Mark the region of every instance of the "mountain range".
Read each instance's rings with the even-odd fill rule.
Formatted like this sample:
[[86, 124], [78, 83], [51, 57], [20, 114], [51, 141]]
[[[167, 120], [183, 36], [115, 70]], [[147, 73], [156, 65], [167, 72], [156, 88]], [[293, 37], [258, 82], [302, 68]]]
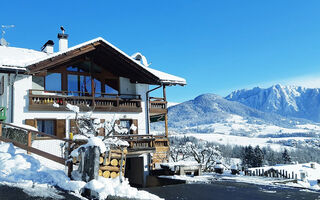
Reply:
[[225, 99], [238, 102], [261, 111], [271, 113], [275, 113], [281, 115], [285, 117], [292, 117], [306, 119], [316, 122], [320, 122], [320, 89], [316, 88], [314, 89], [301, 87], [291, 86], [283, 86], [278, 84], [266, 89], [263, 89], [258, 87], [248, 90], [244, 89], [235, 91], [228, 95]]
[[[169, 130], [177, 132], [218, 133], [235, 135], [266, 136], [273, 134], [281, 135], [292, 134], [303, 134], [314, 133], [318, 127], [320, 120], [320, 93], [319, 89], [311, 89], [307, 88], [290, 86], [275, 85], [265, 89], [257, 87], [249, 90], [245, 89], [235, 91], [224, 98], [215, 94], [203, 94], [193, 99], [168, 108]], [[152, 125], [154, 130], [159, 130], [161, 126], [156, 123]], [[310, 128], [310, 124], [317, 128]]]

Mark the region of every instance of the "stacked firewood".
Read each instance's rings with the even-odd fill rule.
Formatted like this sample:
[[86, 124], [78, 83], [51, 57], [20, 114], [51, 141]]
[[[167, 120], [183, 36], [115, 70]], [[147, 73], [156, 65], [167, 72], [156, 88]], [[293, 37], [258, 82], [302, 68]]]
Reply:
[[99, 172], [99, 176], [102, 176], [106, 178], [114, 178], [120, 175], [120, 170], [123, 177], [125, 172], [125, 168], [127, 149], [125, 148], [123, 149], [115, 149], [111, 150], [108, 152], [101, 154], [100, 159], [100, 165]]

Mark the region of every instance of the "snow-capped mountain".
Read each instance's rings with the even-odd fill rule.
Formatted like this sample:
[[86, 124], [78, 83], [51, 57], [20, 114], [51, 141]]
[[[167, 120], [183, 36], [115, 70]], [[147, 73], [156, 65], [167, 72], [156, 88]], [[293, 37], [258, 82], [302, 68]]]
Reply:
[[283, 86], [278, 84], [266, 89], [263, 89], [258, 87], [248, 90], [244, 89], [235, 91], [228, 95], [225, 99], [242, 103], [252, 108], [258, 109], [258, 110], [270, 113], [276, 113], [285, 117], [291, 117], [302, 118], [314, 121], [315, 122], [320, 122], [320, 89], [316, 88], [314, 89], [301, 87], [291, 86]]
[[[314, 103], [318, 97], [318, 90], [306, 89], [299, 87], [286, 87], [277, 85], [267, 89], [254, 88], [251, 92], [244, 90], [240, 90], [231, 94], [226, 98], [213, 94], [204, 94], [193, 99], [168, 108], [169, 130], [170, 134], [184, 134], [191, 135], [200, 139], [224, 144], [237, 145], [249, 145], [271, 146], [272, 148], [280, 150], [284, 146], [295, 147], [297, 144], [318, 147], [320, 134], [320, 124], [307, 119], [291, 117], [294, 114], [284, 114], [290, 112], [294, 113], [307, 107], [311, 110], [313, 104], [318, 105], [318, 103]], [[252, 104], [259, 108], [269, 102], [270, 106], [266, 106], [266, 111], [259, 110], [236, 101], [230, 101], [229, 99], [242, 99], [243, 101], [250, 98]], [[156, 133], [163, 134], [163, 124], [159, 123], [151, 123], [152, 130]], [[278, 114], [271, 109], [271, 105], [275, 111], [276, 109], [283, 111], [282, 115]], [[303, 98], [304, 104], [301, 103]], [[277, 90], [275, 91], [267, 91], [269, 90]], [[297, 100], [299, 96], [301, 100]]]
[[[283, 134], [296, 132], [297, 125], [302, 124], [308, 124], [311, 122], [303, 119], [287, 118], [277, 114], [264, 112], [247, 106], [239, 102], [226, 100], [224, 98], [214, 94], [203, 94], [192, 100], [173, 106], [168, 109], [169, 127], [170, 130], [181, 132], [221, 133], [225, 134], [242, 135], [254, 135]], [[162, 126], [152, 126], [156, 130]], [[306, 132], [304, 129], [302, 132]]]

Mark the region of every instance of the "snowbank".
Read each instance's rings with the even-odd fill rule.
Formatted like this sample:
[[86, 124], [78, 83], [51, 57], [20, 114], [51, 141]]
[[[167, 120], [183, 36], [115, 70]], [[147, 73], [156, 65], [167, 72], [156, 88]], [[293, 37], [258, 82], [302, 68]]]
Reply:
[[[52, 187], [57, 187], [79, 194], [83, 188], [89, 188], [96, 192], [101, 200], [110, 195], [130, 198], [151, 199], [160, 199], [160, 198], [144, 191], [140, 191], [135, 188], [130, 187], [127, 180], [120, 184], [119, 178], [113, 179], [106, 179], [100, 176], [98, 180], [94, 180], [88, 183], [81, 181], [74, 181], [69, 179], [62, 170], [54, 170], [44, 165], [32, 156], [24, 154], [22, 149], [16, 148], [10, 143], [0, 143], [0, 183], [2, 184], [13, 185], [32, 192], [36, 196], [43, 196], [43, 190], [49, 190], [52, 194]], [[94, 145], [98, 144], [101, 142], [92, 140], [89, 144]], [[34, 187], [35, 187], [41, 186], [42, 190], [35, 190]]]
[[79, 155], [79, 150], [82, 148], [86, 148], [90, 146], [95, 146], [99, 147], [100, 151], [100, 153], [102, 153], [106, 152], [106, 147], [102, 140], [100, 138], [96, 137], [90, 137], [92, 138], [88, 138], [88, 142], [86, 144], [82, 145], [76, 149], [71, 152], [71, 156], [74, 157], [78, 157]]

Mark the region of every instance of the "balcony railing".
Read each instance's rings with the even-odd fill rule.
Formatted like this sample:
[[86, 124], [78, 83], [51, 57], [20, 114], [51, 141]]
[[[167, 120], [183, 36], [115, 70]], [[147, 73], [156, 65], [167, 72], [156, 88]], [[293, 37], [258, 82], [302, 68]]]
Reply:
[[132, 134], [128, 135], [119, 135], [109, 136], [113, 138], [118, 138], [127, 141], [129, 144], [128, 151], [131, 152], [146, 150], [155, 150], [157, 146], [158, 147], [169, 147], [169, 143], [168, 138], [164, 136], [150, 135], [141, 135]]
[[167, 103], [164, 98], [151, 97], [149, 98], [150, 106], [150, 113], [153, 114], [163, 114], [167, 112], [167, 111], [166, 107]]
[[67, 110], [65, 106], [68, 104], [79, 106], [81, 111], [88, 111], [94, 107], [94, 111], [117, 112], [142, 112], [141, 101], [141, 95], [123, 94], [119, 95], [115, 94], [95, 93], [95, 98], [88, 93], [81, 92], [59, 91], [50, 91], [38, 90], [32, 89], [34, 90], [29, 90], [29, 110], [34, 111], [48, 111], [46, 110], [55, 111], [65, 111]]

